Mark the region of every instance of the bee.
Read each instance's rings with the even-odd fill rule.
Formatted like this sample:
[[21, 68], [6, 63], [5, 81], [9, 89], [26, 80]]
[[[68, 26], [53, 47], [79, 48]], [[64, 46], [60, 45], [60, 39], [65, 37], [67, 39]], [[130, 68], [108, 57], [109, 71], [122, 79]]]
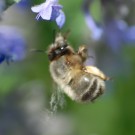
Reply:
[[50, 61], [50, 72], [52, 77], [54, 81], [60, 88], [60, 89], [72, 99], [78, 102], [82, 102], [93, 101], [103, 94], [105, 90], [105, 81], [110, 79], [105, 75], [105, 74], [96, 67], [92, 66], [85, 66], [84, 62], [85, 62], [88, 57], [87, 48], [85, 45], [80, 46], [77, 52], [74, 51], [74, 50], [69, 43], [68, 43], [66, 38], [61, 33], [57, 33], [54, 43], [51, 44], [47, 52], [48, 57]]

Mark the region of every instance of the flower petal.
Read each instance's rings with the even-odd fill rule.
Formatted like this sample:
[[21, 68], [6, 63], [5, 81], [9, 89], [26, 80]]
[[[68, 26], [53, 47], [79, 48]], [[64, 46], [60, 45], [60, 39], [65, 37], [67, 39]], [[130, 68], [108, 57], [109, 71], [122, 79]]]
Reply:
[[46, 2], [57, 3], [58, 3], [58, 0], [46, 0]]
[[26, 55], [26, 44], [24, 39], [22, 35], [17, 28], [6, 26], [0, 26], [0, 63], [5, 60], [8, 62], [14, 61], [18, 61], [24, 59], [24, 58]]
[[53, 8], [60, 10], [64, 7], [61, 5], [55, 4], [57, 5], [53, 5]]
[[36, 13], [40, 12], [43, 8], [44, 7], [44, 3], [36, 6], [31, 7], [31, 10]]
[[40, 12], [41, 17], [46, 20], [50, 20], [52, 12], [52, 8], [53, 7], [49, 6], [47, 7], [43, 10]]
[[51, 19], [49, 19], [53, 21], [57, 19], [56, 18], [60, 15], [60, 11], [62, 8], [63, 7], [59, 5], [55, 6], [57, 5], [53, 6], [52, 5], [52, 10]]
[[124, 39], [125, 43], [135, 43], [135, 26], [134, 25], [128, 28], [127, 29], [124, 34]]
[[96, 23], [93, 18], [92, 18], [90, 14], [86, 13], [85, 14], [85, 20], [87, 25], [91, 31], [92, 34], [91, 35], [92, 39], [95, 40], [99, 40], [101, 37], [103, 32], [102, 28], [98, 27]]
[[56, 18], [56, 22], [60, 29], [61, 28], [62, 28], [65, 22], [65, 18], [66, 20], [64, 12], [61, 10], [60, 11], [60, 15]]

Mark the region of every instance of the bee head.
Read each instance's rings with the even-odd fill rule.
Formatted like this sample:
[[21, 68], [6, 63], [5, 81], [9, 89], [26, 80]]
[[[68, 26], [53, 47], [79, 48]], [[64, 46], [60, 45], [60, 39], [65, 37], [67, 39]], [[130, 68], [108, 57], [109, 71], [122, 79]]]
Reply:
[[48, 57], [50, 61], [54, 60], [55, 59], [61, 57], [59, 56], [65, 55], [68, 51], [67, 46], [68, 48], [68, 44], [64, 44], [60, 46], [55, 48], [51, 48], [50, 52], [48, 53]]
[[49, 47], [48, 52], [48, 57], [50, 61], [56, 60], [58, 58], [62, 56], [70, 53], [73, 52], [73, 51], [67, 42], [66, 38], [68, 37], [65, 35], [60, 34], [62, 33], [57, 33], [53, 44]]

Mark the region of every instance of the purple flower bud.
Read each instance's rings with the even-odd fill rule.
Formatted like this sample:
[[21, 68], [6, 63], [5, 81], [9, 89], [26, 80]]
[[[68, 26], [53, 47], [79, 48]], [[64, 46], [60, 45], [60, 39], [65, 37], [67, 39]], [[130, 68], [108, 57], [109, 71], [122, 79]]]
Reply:
[[40, 17], [45, 20], [56, 21], [56, 22], [60, 29], [61, 28], [62, 28], [65, 22], [65, 15], [63, 11], [62, 10], [63, 7], [62, 6], [58, 4], [58, 0], [46, 0], [45, 2], [39, 5], [32, 7], [31, 10], [36, 13], [38, 13], [38, 15], [36, 17], [37, 21]]
[[12, 27], [6, 26], [0, 26], [0, 63], [2, 63], [5, 59], [7, 62], [8, 63], [12, 61], [19, 61], [23, 59], [24, 59], [24, 58], [26, 54], [26, 44], [23, 37], [22, 37], [21, 33], [19, 33], [18, 29]]

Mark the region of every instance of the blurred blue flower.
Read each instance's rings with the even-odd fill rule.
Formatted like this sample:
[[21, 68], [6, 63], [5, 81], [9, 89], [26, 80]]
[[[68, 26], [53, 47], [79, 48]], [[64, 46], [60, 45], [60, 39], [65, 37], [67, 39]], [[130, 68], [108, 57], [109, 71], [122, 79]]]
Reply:
[[86, 10], [85, 15], [85, 19], [86, 23], [89, 28], [91, 32], [91, 36], [94, 41], [95, 39], [95, 41], [100, 39], [102, 35], [103, 31], [104, 30], [95, 23], [97, 22], [95, 22], [90, 14], [90, 12], [89, 14]]
[[104, 39], [106, 43], [111, 46], [111, 47], [114, 51], [118, 51], [120, 47], [124, 42], [125, 39], [124, 39], [126, 35], [125, 36], [126, 31], [128, 28], [127, 24], [122, 20], [108, 20], [105, 24], [104, 26], [103, 41]]
[[0, 62], [1, 64], [4, 60], [8, 63], [10, 63], [12, 61], [19, 61], [23, 59], [24, 59], [24, 58], [26, 54], [26, 44], [23, 37], [22, 36], [19, 32], [18, 29], [12, 27], [6, 26], [0, 26]]
[[18, 6], [22, 8], [25, 8], [30, 7], [30, 6], [32, 2], [32, 0], [22, 0], [16, 4], [18, 5]]
[[135, 43], [135, 26], [128, 26], [126, 22], [124, 20], [120, 20], [119, 18], [119, 20], [113, 19], [114, 20], [109, 20], [105, 23], [104, 30], [104, 40], [105, 40], [107, 44], [111, 46], [113, 50], [117, 51], [120, 46], [124, 44], [131, 44]]
[[61, 28], [62, 28], [65, 22], [65, 15], [63, 11], [62, 10], [63, 7], [59, 4], [58, 5], [58, 0], [46, 0], [45, 2], [39, 5], [32, 7], [31, 10], [36, 13], [38, 13], [38, 15], [36, 17], [37, 21], [41, 16], [43, 18], [41, 19], [47, 20], [56, 21], [56, 22], [60, 29]]
[[102, 35], [103, 31], [103, 29], [99, 26], [97, 24], [93, 18], [90, 14], [89, 9], [89, 7], [92, 1], [88, 0], [84, 0], [83, 7], [84, 17], [85, 15], [85, 21], [91, 32], [91, 38], [96, 41], [100, 39]]
[[98, 24], [93, 18], [90, 14], [89, 9], [89, 7], [92, 2], [93, 1], [85, 0], [84, 0], [83, 9], [83, 10], [85, 17], [86, 23], [89, 28], [91, 31], [91, 38], [96, 41], [102, 40], [104, 41], [110, 46], [113, 51], [118, 51], [121, 45], [126, 44], [130, 44], [135, 43], [135, 25], [131, 26], [128, 26], [126, 22], [120, 18], [115, 19], [115, 17], [110, 15], [110, 17], [108, 17], [108, 15], [103, 18], [105, 18], [103, 24], [98, 25]]

